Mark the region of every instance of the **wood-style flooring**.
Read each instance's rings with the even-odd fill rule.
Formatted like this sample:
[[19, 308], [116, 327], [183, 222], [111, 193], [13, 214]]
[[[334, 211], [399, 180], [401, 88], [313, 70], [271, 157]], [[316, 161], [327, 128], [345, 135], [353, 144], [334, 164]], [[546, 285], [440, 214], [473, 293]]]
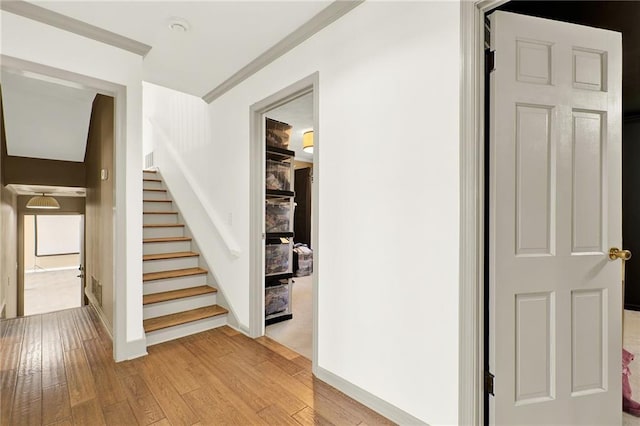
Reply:
[[373, 425], [392, 424], [388, 420], [312, 376], [310, 361], [268, 338], [253, 340], [228, 327], [224, 327], [150, 347], [148, 356], [116, 364], [112, 358], [112, 343], [91, 306], [54, 313], [0, 321], [0, 425], [197, 425]]

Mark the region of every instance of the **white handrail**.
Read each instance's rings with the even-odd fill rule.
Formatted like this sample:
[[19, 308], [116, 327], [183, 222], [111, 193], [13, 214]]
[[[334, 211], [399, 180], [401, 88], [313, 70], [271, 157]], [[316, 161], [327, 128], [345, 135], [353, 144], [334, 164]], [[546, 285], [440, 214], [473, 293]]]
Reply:
[[151, 117], [146, 117], [154, 129], [162, 139], [161, 143], [175, 163], [177, 167], [182, 173], [185, 179], [190, 186], [203, 208], [212, 225], [224, 243], [230, 254], [235, 257], [239, 257], [242, 252], [239, 245], [224, 222], [217, 213], [216, 209], [212, 206], [204, 195], [205, 193], [197, 182], [180, 156], [171, 143], [171, 139], [162, 128], [161, 126], [157, 125]]

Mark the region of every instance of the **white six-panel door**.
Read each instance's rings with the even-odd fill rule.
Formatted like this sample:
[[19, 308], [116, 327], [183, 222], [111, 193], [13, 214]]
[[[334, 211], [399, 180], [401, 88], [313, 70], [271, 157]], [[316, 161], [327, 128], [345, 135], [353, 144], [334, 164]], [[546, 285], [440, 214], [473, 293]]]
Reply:
[[490, 418], [494, 424], [619, 425], [621, 420], [621, 281], [619, 261], [608, 260], [608, 248], [621, 246], [621, 35], [614, 32], [503, 12], [496, 12], [491, 16], [492, 48], [495, 52], [495, 70], [491, 73], [490, 150], [490, 365], [495, 377], [495, 397], [491, 397]]

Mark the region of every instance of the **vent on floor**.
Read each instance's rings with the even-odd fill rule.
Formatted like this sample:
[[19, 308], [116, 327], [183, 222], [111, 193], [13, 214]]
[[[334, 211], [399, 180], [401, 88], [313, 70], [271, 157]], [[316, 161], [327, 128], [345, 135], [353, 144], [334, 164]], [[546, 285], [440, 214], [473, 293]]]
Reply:
[[102, 307], [102, 286], [100, 282], [92, 276], [91, 278], [92, 286], [91, 285], [92, 292], [99, 306]]

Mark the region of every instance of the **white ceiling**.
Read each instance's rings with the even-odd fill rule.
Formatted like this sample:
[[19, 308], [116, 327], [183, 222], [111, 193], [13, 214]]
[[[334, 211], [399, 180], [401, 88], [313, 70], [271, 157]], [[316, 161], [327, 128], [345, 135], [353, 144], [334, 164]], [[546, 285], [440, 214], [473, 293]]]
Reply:
[[43, 193], [57, 197], [86, 197], [86, 189], [79, 187], [62, 187], [54, 186], [10, 184], [7, 186], [12, 188], [18, 195], [39, 195]]
[[88, 131], [93, 101], [96, 95], [95, 91], [74, 87], [2, 70], [1, 76], [3, 109], [8, 155], [25, 157], [80, 162], [84, 162]]
[[292, 126], [292, 131], [289, 148], [296, 153], [295, 158], [302, 161], [313, 162], [313, 154], [304, 152], [302, 148], [302, 137], [303, 133], [313, 129], [313, 93], [309, 93], [293, 100], [275, 109], [268, 111], [265, 115], [272, 119], [286, 123]]
[[[106, 1], [85, 0], [81, 1], [36, 1], [30, 2], [39, 6], [152, 46], [143, 63], [143, 80], [201, 97], [309, 20], [330, 4], [329, 0], [282, 1]], [[181, 18], [189, 23], [190, 30], [183, 33], [170, 30], [169, 23], [172, 18]]]

